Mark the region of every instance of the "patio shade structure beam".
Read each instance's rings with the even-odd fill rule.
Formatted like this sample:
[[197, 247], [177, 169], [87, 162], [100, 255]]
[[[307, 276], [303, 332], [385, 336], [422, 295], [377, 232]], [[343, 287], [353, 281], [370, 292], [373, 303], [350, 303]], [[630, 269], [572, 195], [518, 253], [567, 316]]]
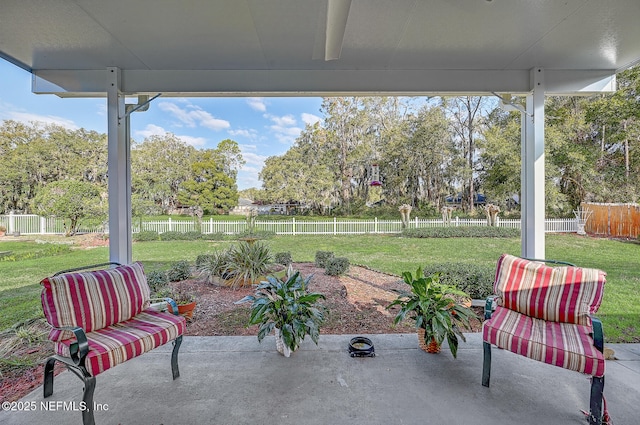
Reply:
[[523, 255], [544, 259], [544, 96], [585, 95], [615, 91], [615, 73], [640, 62], [640, 3], [636, 0], [604, 2], [580, 0], [554, 1], [411, 0], [383, 1], [357, 0], [224, 0], [164, 2], [160, 8], [155, 0], [51, 0], [45, 1], [3, 0], [0, 15], [0, 57], [32, 73], [32, 92], [54, 94], [60, 97], [108, 97], [109, 182], [112, 259], [125, 263], [131, 258], [130, 167], [126, 96], [150, 97], [162, 92], [163, 97], [338, 96], [459, 96], [503, 93], [526, 98], [526, 112], [522, 113]]
[[106, 90], [107, 94], [108, 124], [108, 184], [109, 206], [109, 261], [128, 265], [132, 261], [131, 208], [131, 176], [130, 133], [129, 129], [130, 115], [126, 114], [125, 97], [121, 92], [121, 71], [116, 67], [108, 67], [107, 71]]
[[544, 69], [535, 67], [531, 72], [532, 93], [526, 96], [526, 113], [522, 113], [522, 118], [523, 127], [521, 143], [521, 214], [522, 218], [521, 233], [521, 253], [523, 257], [545, 259], [545, 174], [544, 133], [545, 113], [544, 102], [545, 98]]

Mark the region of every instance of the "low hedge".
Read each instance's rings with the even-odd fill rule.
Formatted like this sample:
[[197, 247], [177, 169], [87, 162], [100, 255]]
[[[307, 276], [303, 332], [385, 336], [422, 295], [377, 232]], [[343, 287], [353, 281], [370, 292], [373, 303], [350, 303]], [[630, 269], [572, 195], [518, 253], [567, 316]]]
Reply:
[[315, 254], [315, 265], [318, 267], [323, 268], [327, 265], [326, 264], [330, 259], [334, 258], [334, 253], [330, 251], [317, 251]]
[[519, 229], [508, 228], [487, 226], [475, 226], [461, 227], [447, 226], [445, 227], [413, 228], [404, 229], [400, 236], [412, 238], [451, 238], [474, 237], [508, 238], [519, 237], [521, 233]]
[[350, 264], [348, 258], [344, 257], [334, 257], [329, 259], [325, 263], [325, 274], [332, 276], [336, 276], [341, 275], [347, 272], [349, 268]]
[[280, 264], [286, 267], [288, 267], [292, 262], [292, 255], [290, 251], [285, 251], [287, 252], [278, 252], [274, 254], [274, 262], [278, 264]]
[[487, 266], [468, 263], [438, 263], [427, 265], [423, 267], [423, 271], [426, 276], [435, 273], [441, 273], [441, 283], [454, 286], [470, 295], [474, 299], [484, 299], [493, 293], [493, 284], [495, 277], [495, 266]]
[[156, 241], [160, 240], [160, 236], [158, 232], [156, 231], [147, 230], [136, 233], [135, 232], [132, 236], [132, 240], [135, 242]]

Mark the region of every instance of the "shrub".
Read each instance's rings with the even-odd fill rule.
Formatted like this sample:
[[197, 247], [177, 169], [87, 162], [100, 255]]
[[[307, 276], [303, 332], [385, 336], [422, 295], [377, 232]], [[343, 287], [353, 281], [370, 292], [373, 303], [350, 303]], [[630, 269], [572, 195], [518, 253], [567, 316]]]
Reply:
[[167, 272], [167, 277], [171, 282], [175, 282], [184, 280], [188, 279], [191, 275], [191, 269], [189, 263], [185, 260], [175, 262], [172, 266]]
[[202, 233], [201, 239], [206, 240], [223, 240], [227, 238], [227, 237], [224, 233], [220, 232], [219, 233], [203, 234]]
[[440, 281], [444, 284], [454, 286], [458, 289], [469, 294], [474, 299], [484, 299], [493, 293], [493, 284], [495, 276], [495, 266], [487, 266], [468, 263], [440, 263], [438, 264], [429, 264], [424, 267], [424, 273], [428, 275], [436, 273], [441, 273]]
[[272, 262], [272, 256], [267, 245], [257, 242], [251, 244], [244, 242], [230, 248], [227, 253], [227, 257], [226, 266], [224, 272], [231, 280], [231, 286], [234, 287], [248, 285], [256, 283], [259, 278], [266, 275], [268, 271], [268, 267]]
[[292, 256], [291, 252], [287, 251], [288, 252], [279, 252], [274, 255], [274, 262], [278, 264], [280, 264], [286, 267], [288, 267], [292, 262]]
[[327, 275], [336, 276], [344, 274], [349, 268], [350, 264], [348, 258], [344, 257], [335, 257], [327, 260], [325, 264], [325, 272]]
[[326, 264], [329, 259], [334, 258], [334, 253], [329, 251], [317, 251], [315, 254], [315, 265], [318, 267], [325, 268]]
[[183, 240], [198, 240], [202, 239], [202, 233], [198, 231], [187, 231], [189, 232], [185, 232], [182, 234]]
[[183, 234], [182, 232], [172, 231], [166, 231], [168, 232], [164, 232], [159, 235], [161, 241], [166, 241], [179, 240], [183, 240]]
[[168, 284], [169, 280], [166, 272], [161, 270], [155, 270], [148, 273], [147, 278], [147, 282], [152, 292], [157, 293], [160, 289]]
[[197, 256], [195, 262], [195, 268], [197, 269], [203, 264], [211, 260], [212, 254], [201, 254]]
[[520, 229], [485, 226], [479, 226], [457, 227], [447, 226], [449, 227], [414, 228], [403, 229], [402, 237], [419, 238], [444, 238], [467, 237], [481, 237], [504, 238], [520, 237]]
[[156, 241], [160, 240], [160, 237], [157, 231], [146, 230], [138, 233], [133, 234], [131, 239], [135, 242]]
[[253, 230], [247, 229], [237, 235], [238, 239], [251, 237], [262, 240], [269, 239], [273, 238], [276, 234], [276, 233], [272, 231], [262, 230]]
[[228, 266], [228, 261], [229, 255], [228, 251], [222, 250], [224, 251], [216, 251], [210, 254], [199, 255], [196, 260], [196, 271], [201, 278], [208, 283], [214, 283], [214, 278], [227, 278], [226, 273]]

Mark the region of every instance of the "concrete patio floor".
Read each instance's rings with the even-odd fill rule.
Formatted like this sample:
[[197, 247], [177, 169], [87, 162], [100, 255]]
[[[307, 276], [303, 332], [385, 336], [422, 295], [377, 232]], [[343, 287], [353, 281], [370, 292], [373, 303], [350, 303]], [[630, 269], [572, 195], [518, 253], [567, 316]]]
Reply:
[[[376, 350], [375, 358], [351, 358], [346, 351], [350, 335], [321, 335], [319, 347], [307, 341], [289, 360], [276, 352], [273, 336], [258, 344], [256, 337], [184, 337], [179, 360], [181, 377], [172, 382], [170, 367], [170, 345], [162, 347], [110, 370], [98, 376], [94, 400], [103, 410], [95, 412], [96, 424], [284, 424], [519, 424], [586, 424], [580, 409], [588, 409], [590, 384], [588, 379], [580, 374], [540, 363], [494, 348], [491, 388], [481, 387], [482, 343], [480, 334], [468, 334], [466, 343], [461, 343], [456, 360], [446, 348], [438, 355], [428, 354], [417, 348], [416, 335], [370, 335]], [[640, 344], [610, 344], [618, 360], [607, 361], [605, 392], [610, 413], [616, 425], [640, 424]], [[82, 383], [71, 373], [66, 371], [55, 378], [53, 397], [43, 400], [41, 387], [21, 400], [23, 406], [35, 406], [35, 411], [0, 412], [0, 424], [81, 424], [81, 413], [70, 409], [82, 399]], [[48, 412], [41, 403], [51, 406]]]

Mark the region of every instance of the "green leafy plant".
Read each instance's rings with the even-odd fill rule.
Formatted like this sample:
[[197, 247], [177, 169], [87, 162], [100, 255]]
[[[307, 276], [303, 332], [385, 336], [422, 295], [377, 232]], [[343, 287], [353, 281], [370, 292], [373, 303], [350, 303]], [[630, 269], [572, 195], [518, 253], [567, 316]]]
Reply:
[[316, 251], [315, 256], [315, 263], [317, 267], [325, 268], [327, 260], [334, 258], [334, 253], [329, 251]]
[[435, 263], [424, 266], [423, 271], [424, 275], [429, 275], [438, 272], [440, 273], [440, 282], [444, 284], [454, 286], [458, 289], [468, 294], [472, 299], [486, 299], [489, 295], [493, 294], [493, 284], [495, 277], [495, 265], [485, 265], [469, 263], [461, 263], [448, 262], [446, 263]]
[[263, 243], [259, 242], [252, 243], [242, 242], [240, 244], [232, 246], [228, 251], [226, 257], [226, 266], [223, 271], [231, 281], [231, 286], [235, 287], [253, 284], [257, 282], [259, 278], [266, 276], [269, 266], [272, 262], [272, 256], [269, 247]]
[[210, 254], [199, 255], [196, 260], [196, 272], [198, 276], [208, 283], [215, 283], [216, 278], [226, 279], [228, 276], [226, 271], [229, 266], [228, 262], [229, 254], [228, 250], [222, 250], [220, 251], [215, 251]]
[[434, 339], [439, 346], [446, 337], [453, 357], [457, 358], [458, 336], [464, 341], [466, 340], [459, 327], [470, 329], [469, 320], [477, 316], [471, 310], [460, 303], [460, 299], [468, 299], [468, 295], [452, 286], [440, 283], [440, 274], [436, 273], [425, 277], [421, 268], [418, 268], [414, 277], [410, 272], [404, 272], [402, 276], [405, 283], [410, 286], [410, 291], [394, 290], [400, 295], [386, 308], [401, 307], [394, 319], [394, 325], [408, 318], [412, 319], [415, 323], [415, 328], [424, 329], [425, 334], [424, 338], [426, 345]]
[[186, 260], [175, 262], [167, 272], [167, 276], [170, 282], [175, 282], [185, 280], [191, 277], [192, 271], [191, 273], [191, 268], [189, 264]]
[[287, 252], [279, 252], [274, 255], [274, 262], [278, 264], [280, 264], [286, 267], [288, 267], [292, 262], [292, 255], [290, 251], [285, 251]]
[[520, 236], [520, 229], [485, 226], [466, 226], [462, 227], [447, 226], [443, 227], [419, 228], [409, 228], [402, 230], [401, 237], [418, 238], [451, 238], [472, 237], [511, 238]]
[[181, 286], [174, 288], [167, 286], [157, 290], [154, 298], [162, 299], [166, 298], [170, 298], [175, 301], [177, 305], [183, 305], [193, 303], [196, 299], [195, 294], [187, 290]]
[[135, 243], [136, 242], [157, 241], [161, 239], [157, 231], [145, 230], [140, 232], [132, 234], [132, 239]]
[[152, 292], [156, 292], [160, 289], [165, 286], [169, 283], [169, 279], [166, 272], [161, 270], [155, 270], [147, 273], [147, 282]]
[[312, 275], [305, 278], [290, 268], [285, 281], [273, 276], [268, 276], [266, 281], [260, 283], [257, 287], [254, 295], [247, 296], [236, 303], [252, 302], [249, 325], [259, 324], [258, 337], [260, 343], [275, 327], [280, 330], [284, 343], [291, 351], [295, 351], [306, 336], [310, 336], [314, 343], [318, 343], [320, 327], [325, 321], [324, 309], [318, 304], [319, 300], [326, 298], [323, 294], [307, 291]]
[[336, 276], [346, 273], [349, 268], [350, 264], [348, 258], [344, 257], [336, 257], [328, 259], [325, 263], [325, 272], [327, 275]]

